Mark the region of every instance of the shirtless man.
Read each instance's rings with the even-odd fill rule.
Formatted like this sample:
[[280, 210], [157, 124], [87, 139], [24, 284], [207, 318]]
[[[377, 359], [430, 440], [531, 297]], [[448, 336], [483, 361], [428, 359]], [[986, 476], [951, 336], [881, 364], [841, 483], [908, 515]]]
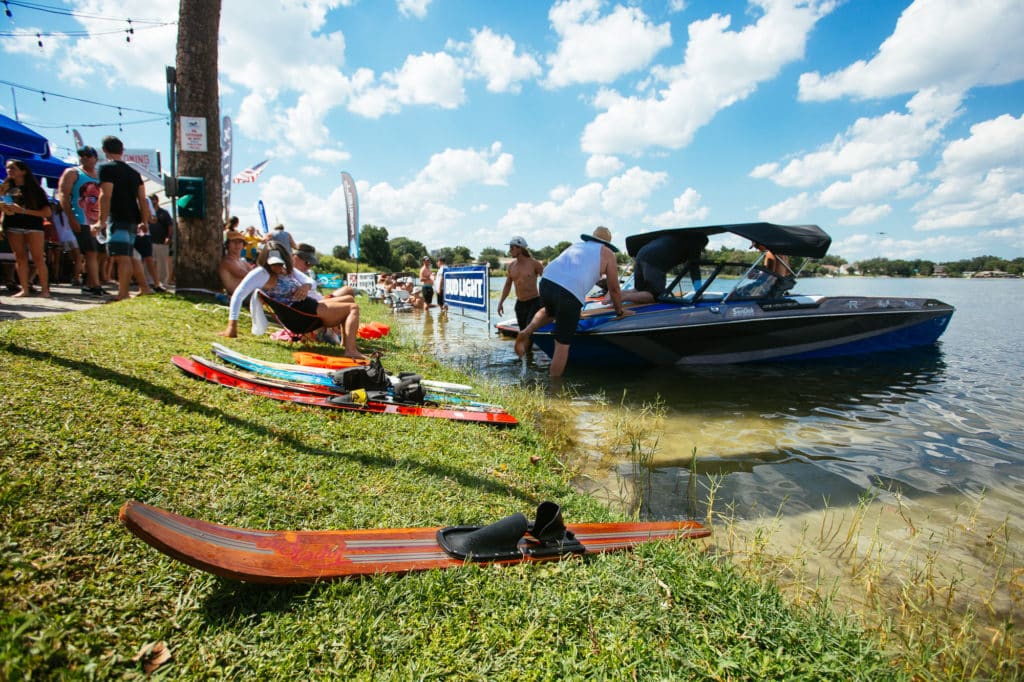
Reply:
[[503, 315], [503, 303], [510, 293], [513, 284], [515, 284], [516, 296], [515, 312], [519, 329], [524, 329], [530, 322], [541, 306], [538, 288], [538, 278], [543, 274], [544, 266], [540, 261], [531, 256], [525, 238], [517, 236], [509, 241], [510, 255], [515, 258], [509, 266], [507, 278], [497, 308], [498, 314]]
[[430, 256], [424, 256], [422, 260], [422, 266], [419, 272], [419, 278], [421, 285], [421, 294], [424, 300], [426, 307], [430, 307], [433, 301], [434, 291], [433, 285], [434, 283], [434, 276], [431, 267]]
[[219, 264], [218, 271], [222, 284], [229, 295], [233, 293], [241, 281], [254, 266], [241, 258], [241, 254], [245, 243], [245, 237], [241, 233], [232, 230], [225, 233], [226, 247], [226, 252]]

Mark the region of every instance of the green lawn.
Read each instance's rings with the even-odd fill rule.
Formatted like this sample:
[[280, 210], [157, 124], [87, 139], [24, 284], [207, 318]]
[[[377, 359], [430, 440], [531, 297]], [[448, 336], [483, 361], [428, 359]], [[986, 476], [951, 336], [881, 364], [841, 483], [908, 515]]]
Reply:
[[[515, 430], [437, 420], [334, 412], [279, 403], [185, 377], [168, 362], [172, 354], [206, 354], [226, 319], [224, 308], [179, 298], [152, 296], [59, 317], [0, 324], [0, 679], [119, 678], [143, 675], [141, 663], [131, 660], [145, 646], [163, 642], [172, 656], [155, 674], [176, 679], [611, 679], [734, 679], [877, 680], [910, 677], [877, 641], [824, 604], [813, 608], [790, 608], [772, 585], [744, 579], [707, 541], [651, 544], [633, 552], [552, 564], [468, 568], [285, 588], [254, 587], [214, 577], [169, 559], [126, 532], [117, 521], [117, 509], [130, 498], [223, 524], [262, 528], [329, 529], [485, 523], [519, 511], [529, 514], [541, 499], [559, 500], [569, 521], [614, 520], [614, 514], [571, 487], [563, 456], [540, 427], [552, 408], [541, 393], [497, 388], [443, 367], [397, 335], [363, 345], [385, 351], [386, 368], [418, 371], [431, 378], [481, 384], [487, 400], [504, 404], [523, 421]], [[289, 361], [287, 346], [244, 334], [229, 344], [256, 357]], [[385, 310], [366, 306], [363, 319], [387, 319]]]

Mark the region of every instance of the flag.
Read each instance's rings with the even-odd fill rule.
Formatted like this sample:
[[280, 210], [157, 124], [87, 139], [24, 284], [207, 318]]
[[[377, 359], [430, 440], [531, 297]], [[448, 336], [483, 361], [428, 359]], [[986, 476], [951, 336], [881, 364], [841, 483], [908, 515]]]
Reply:
[[270, 160], [265, 160], [241, 172], [233, 178], [233, 183], [251, 183], [256, 181], [256, 180], [263, 171]]
[[265, 234], [269, 233], [269, 228], [264, 205], [263, 201], [259, 199], [258, 204], [258, 210], [263, 232]]
[[342, 180], [347, 212], [347, 233], [350, 258], [359, 259], [359, 233], [358, 202], [355, 184], [351, 175], [347, 172], [342, 172]]
[[224, 218], [226, 222], [230, 217], [231, 181], [232, 169], [232, 123], [230, 117], [224, 116], [222, 126], [222, 143], [221, 147], [222, 159], [221, 173], [222, 175], [222, 187]]

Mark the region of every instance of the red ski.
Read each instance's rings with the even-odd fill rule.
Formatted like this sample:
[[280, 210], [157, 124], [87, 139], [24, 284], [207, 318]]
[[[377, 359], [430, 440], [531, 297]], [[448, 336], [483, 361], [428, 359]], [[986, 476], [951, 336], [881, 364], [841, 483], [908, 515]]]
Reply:
[[158, 550], [195, 568], [231, 579], [260, 583], [294, 583], [323, 581], [352, 576], [419, 571], [457, 567], [473, 561], [496, 564], [557, 560], [572, 555], [585, 555], [630, 549], [646, 541], [701, 538], [710, 535], [710, 530], [697, 522], [605, 523], [564, 524], [557, 504], [542, 502], [532, 525], [522, 513], [511, 516], [485, 527], [468, 526], [366, 530], [293, 531], [257, 530], [224, 526], [176, 514], [135, 501], [127, 501], [120, 511], [120, 518], [128, 530]]
[[359, 403], [352, 398], [353, 394], [332, 396], [322, 395], [281, 387], [260, 384], [244, 378], [231, 375], [214, 367], [180, 356], [173, 356], [171, 362], [185, 373], [191, 376], [277, 400], [313, 406], [377, 414], [392, 414], [473, 422], [502, 426], [513, 426], [518, 424], [518, 419], [499, 408], [480, 409], [470, 406], [463, 408], [446, 408], [403, 404], [374, 400]]

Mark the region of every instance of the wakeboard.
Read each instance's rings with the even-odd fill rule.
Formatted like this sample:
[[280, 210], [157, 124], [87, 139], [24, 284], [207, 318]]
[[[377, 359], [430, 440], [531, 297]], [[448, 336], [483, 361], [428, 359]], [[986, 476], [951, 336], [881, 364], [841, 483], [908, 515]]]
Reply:
[[320, 395], [279, 387], [261, 384], [223, 372], [216, 368], [181, 356], [172, 356], [172, 363], [188, 375], [222, 385], [243, 390], [249, 393], [282, 401], [326, 408], [377, 414], [391, 414], [472, 422], [501, 426], [514, 426], [519, 423], [516, 418], [503, 410], [468, 409], [460, 406], [438, 407], [400, 404], [384, 400], [366, 399], [368, 394], [363, 393], [361, 398], [357, 391], [346, 395]]
[[558, 504], [544, 501], [538, 508], [536, 520], [531, 524], [523, 514], [512, 515], [487, 526], [311, 531], [277, 531], [230, 527], [180, 515], [130, 499], [120, 510], [119, 518], [128, 530], [145, 542], [168, 556], [201, 570], [230, 579], [265, 584], [310, 583], [354, 576], [403, 573], [459, 567], [469, 562], [503, 564], [560, 560], [566, 557], [627, 550], [647, 541], [703, 538], [712, 531], [697, 522], [684, 521], [564, 524]]

